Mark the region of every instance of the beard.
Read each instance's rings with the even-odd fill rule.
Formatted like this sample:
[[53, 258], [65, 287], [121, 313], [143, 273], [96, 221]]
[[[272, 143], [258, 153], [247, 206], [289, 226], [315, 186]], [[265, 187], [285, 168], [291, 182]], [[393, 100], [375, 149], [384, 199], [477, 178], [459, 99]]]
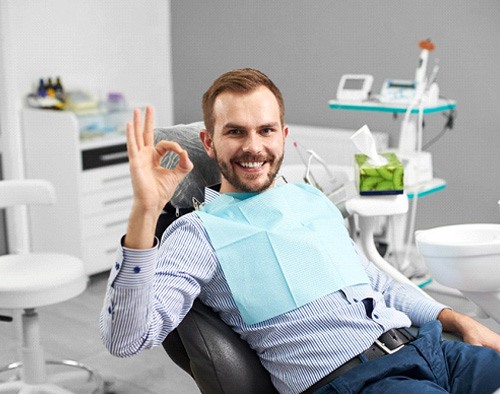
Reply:
[[[258, 193], [267, 190], [274, 182], [278, 173], [284, 158], [283, 154], [277, 157], [275, 156], [270, 156], [266, 157], [249, 154], [244, 154], [233, 159], [227, 162], [219, 158], [215, 149], [214, 150], [214, 156], [222, 175], [235, 189], [245, 193]], [[238, 162], [265, 162], [269, 164], [269, 171], [264, 182], [259, 185], [255, 185], [252, 183], [262, 175], [256, 174], [247, 174], [243, 176], [239, 176], [233, 169], [232, 164]]]

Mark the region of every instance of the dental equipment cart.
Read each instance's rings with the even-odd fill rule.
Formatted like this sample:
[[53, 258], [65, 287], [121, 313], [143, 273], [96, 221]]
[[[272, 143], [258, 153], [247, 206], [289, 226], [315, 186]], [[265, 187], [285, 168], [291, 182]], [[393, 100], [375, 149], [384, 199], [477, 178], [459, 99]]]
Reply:
[[[383, 112], [395, 114], [417, 115], [420, 117], [419, 121], [423, 124], [423, 115], [443, 112], [455, 110], [456, 106], [456, 101], [450, 100], [438, 99], [434, 105], [430, 105], [416, 106], [408, 111], [408, 104], [384, 103], [375, 100], [359, 101], [341, 101], [332, 99], [328, 103], [330, 109], [337, 110], [369, 111], [374, 112]], [[405, 188], [405, 193], [410, 200], [413, 200], [412, 219], [413, 223], [416, 210], [416, 201], [420, 198], [433, 193], [443, 190], [446, 186], [446, 181], [438, 178], [433, 178], [424, 182], [418, 183]], [[390, 224], [393, 233], [391, 238], [394, 242], [393, 251], [403, 250], [404, 246], [404, 237], [407, 227], [407, 214], [392, 216]], [[417, 137], [410, 138], [410, 145], [407, 144], [407, 140], [403, 141], [400, 134], [399, 145], [396, 152], [405, 144], [404, 150], [416, 152], [420, 150], [421, 140], [421, 134]], [[368, 258], [379, 259], [373, 254], [374, 249], [373, 245], [369, 244], [366, 240], [361, 240], [361, 245]], [[363, 226], [374, 229], [376, 226], [376, 217], [368, 217], [363, 219]], [[408, 262], [408, 255], [406, 254], [403, 261], [395, 264], [398, 271], [404, 271]], [[408, 244], [411, 240], [413, 235], [411, 230], [412, 224], [408, 232]]]

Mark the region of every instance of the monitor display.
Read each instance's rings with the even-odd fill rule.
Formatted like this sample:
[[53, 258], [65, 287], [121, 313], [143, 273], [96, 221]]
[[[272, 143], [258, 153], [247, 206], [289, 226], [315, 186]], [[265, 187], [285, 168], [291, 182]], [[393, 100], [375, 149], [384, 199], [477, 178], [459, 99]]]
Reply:
[[344, 89], [353, 90], [361, 90], [365, 81], [365, 79], [357, 79], [349, 78], [351, 79], [346, 79], [344, 85]]

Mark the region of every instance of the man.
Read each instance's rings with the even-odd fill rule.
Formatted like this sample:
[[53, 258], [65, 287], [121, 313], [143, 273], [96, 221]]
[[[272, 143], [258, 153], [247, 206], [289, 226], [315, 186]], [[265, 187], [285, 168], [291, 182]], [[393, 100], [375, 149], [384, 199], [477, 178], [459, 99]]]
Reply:
[[[101, 319], [102, 340], [112, 354], [128, 356], [161, 343], [187, 313], [196, 297], [216, 311], [256, 351], [279, 393], [377, 392], [491, 392], [500, 386], [500, 336], [475, 321], [423, 296], [412, 287], [394, 281], [361, 256], [348, 238], [340, 216], [325, 197], [311, 188], [293, 185], [275, 186], [275, 178], [282, 161], [288, 129], [284, 122], [284, 105], [280, 92], [269, 78], [257, 70], [243, 69], [228, 72], [217, 79], [203, 97], [205, 128], [199, 135], [208, 155], [216, 161], [222, 173], [220, 195], [207, 189], [204, 207], [175, 221], [166, 231], [160, 247], [154, 235], [157, 219], [179, 183], [193, 168], [186, 152], [177, 144], [165, 140], [153, 147], [153, 112], [147, 107], [143, 126], [140, 111], [134, 111], [134, 122], [127, 125], [127, 143], [134, 194], [133, 206], [116, 265], [112, 271]], [[394, 336], [396, 352], [385, 356], [376, 340], [386, 333]], [[179, 164], [172, 170], [160, 168], [160, 160], [169, 150], [179, 154]], [[441, 324], [445, 330], [459, 333], [472, 346], [459, 342], [440, 342]], [[411, 325], [422, 326], [418, 339], [408, 337], [401, 328]]]

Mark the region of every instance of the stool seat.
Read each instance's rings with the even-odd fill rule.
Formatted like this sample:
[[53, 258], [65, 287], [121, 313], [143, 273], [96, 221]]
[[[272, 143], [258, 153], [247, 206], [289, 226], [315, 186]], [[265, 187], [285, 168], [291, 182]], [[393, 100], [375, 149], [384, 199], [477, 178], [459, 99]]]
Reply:
[[0, 309], [19, 309], [34, 308], [54, 304], [68, 300], [82, 293], [86, 289], [88, 277], [85, 275], [83, 262], [79, 259], [70, 255], [50, 253], [25, 253], [27, 254], [8, 255], [0, 256]]

